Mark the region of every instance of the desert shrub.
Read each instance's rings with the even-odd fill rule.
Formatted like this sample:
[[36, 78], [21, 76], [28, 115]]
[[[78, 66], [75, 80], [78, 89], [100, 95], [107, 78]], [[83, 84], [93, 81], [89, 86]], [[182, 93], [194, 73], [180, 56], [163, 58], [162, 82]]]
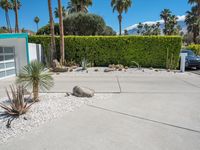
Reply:
[[[65, 54], [67, 60], [72, 60], [80, 64], [83, 59], [87, 59], [87, 60], [96, 66], [106, 66], [110, 64], [116, 64], [120, 63], [126, 66], [131, 66], [133, 61], [137, 62], [143, 67], [149, 67], [170, 68], [176, 68], [178, 64], [179, 57], [182, 41], [181, 37], [177, 36], [65, 36]], [[48, 43], [50, 42], [50, 36], [29, 36], [29, 42], [41, 44]], [[59, 37], [57, 37], [56, 40], [57, 46], [58, 51], [59, 49]], [[59, 50], [58, 52], [58, 59], [59, 57]]]

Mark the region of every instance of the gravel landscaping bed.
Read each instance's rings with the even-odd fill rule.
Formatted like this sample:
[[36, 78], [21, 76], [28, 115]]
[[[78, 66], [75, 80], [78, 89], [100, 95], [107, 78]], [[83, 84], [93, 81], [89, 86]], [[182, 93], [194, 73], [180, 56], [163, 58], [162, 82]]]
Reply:
[[[11, 128], [7, 128], [6, 126], [8, 118], [4, 118], [3, 116], [0, 116], [0, 143], [4, 143], [9, 141], [8, 140], [12, 138], [23, 134], [24, 133], [29, 131], [34, 128], [39, 126], [44, 123], [47, 122], [51, 121], [53, 119], [58, 118], [65, 114], [66, 112], [70, 112], [80, 107], [84, 104], [91, 104], [95, 101], [98, 100], [107, 99], [111, 97], [113, 95], [109, 94], [97, 94], [92, 98], [79, 98], [72, 96], [68, 96], [67, 98], [66, 94], [62, 93], [49, 93], [47, 94], [42, 94], [40, 97], [40, 102], [34, 104], [28, 112], [27, 114], [23, 115], [18, 118], [14, 119], [11, 124]], [[0, 102], [5, 102], [7, 98], [2, 98], [1, 100], [0, 98]], [[4, 112], [3, 111], [0, 107], [0, 113]]]

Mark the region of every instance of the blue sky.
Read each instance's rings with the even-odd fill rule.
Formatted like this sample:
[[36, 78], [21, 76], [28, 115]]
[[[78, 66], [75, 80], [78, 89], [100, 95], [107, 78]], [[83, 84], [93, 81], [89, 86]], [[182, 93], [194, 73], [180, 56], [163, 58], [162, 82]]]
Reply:
[[[129, 9], [128, 13], [123, 15], [123, 29], [131, 25], [135, 24], [139, 22], [150, 21], [155, 21], [160, 19], [159, 15], [161, 11], [165, 8], [169, 8], [175, 15], [184, 15], [186, 11], [190, 9], [190, 5], [186, 2], [189, 0], [133, 0], [133, 4], [131, 8]], [[33, 20], [35, 16], [39, 16], [41, 21], [40, 21], [39, 25], [40, 27], [47, 24], [49, 18], [48, 13], [48, 9], [47, 0], [21, 0], [22, 6], [19, 12], [19, 22], [20, 28], [30, 29], [34, 31], [36, 30], [36, 26]], [[111, 8], [110, 3], [111, 0], [93, 0], [93, 6], [88, 9], [92, 13], [98, 14], [104, 18], [107, 25], [111, 26], [114, 30], [118, 31], [118, 27], [117, 12], [113, 13]], [[2, 26], [6, 24], [5, 20], [4, 13], [1, 8], [0, 13], [0, 26]], [[14, 26], [14, 14], [11, 10], [10, 15], [12, 26], [13, 28]], [[57, 0], [52, 0], [54, 9], [57, 5]], [[69, 0], [62, 0], [64, 6], [65, 5], [66, 6]], [[57, 18], [55, 21], [58, 22]]]

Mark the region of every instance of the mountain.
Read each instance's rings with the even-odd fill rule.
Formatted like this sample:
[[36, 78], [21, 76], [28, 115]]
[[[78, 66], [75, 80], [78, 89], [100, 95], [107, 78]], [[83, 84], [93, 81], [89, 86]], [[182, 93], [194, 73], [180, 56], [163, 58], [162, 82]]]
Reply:
[[[182, 16], [177, 16], [178, 18], [178, 26], [179, 24], [182, 30], [181, 31], [185, 33], [187, 32], [187, 27], [185, 23], [185, 17], [184, 15]], [[135, 25], [130, 26], [124, 29], [128, 31], [128, 34], [131, 34], [136, 35], [137, 33], [137, 28], [138, 24], [133, 24]], [[157, 21], [153, 21], [141, 22], [144, 24], [150, 24], [148, 25], [157, 24], [155, 23], [160, 22], [160, 28], [162, 32], [164, 28], [164, 22], [163, 20], [159, 20]]]

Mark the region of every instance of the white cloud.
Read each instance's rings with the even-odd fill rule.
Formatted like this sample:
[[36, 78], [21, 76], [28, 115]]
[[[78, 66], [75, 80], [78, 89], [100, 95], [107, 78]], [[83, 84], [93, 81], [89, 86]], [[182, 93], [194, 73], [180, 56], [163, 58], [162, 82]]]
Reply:
[[[159, 20], [157, 21], [149, 21], [143, 22], [143, 24], [147, 24], [151, 25], [152, 24], [156, 24], [158, 22], [162, 23], [161, 24], [165, 22], [163, 20]], [[130, 30], [136, 28], [137, 28], [138, 24], [133, 24], [135, 25], [130, 26], [124, 29], [126, 30]], [[178, 17], [178, 21], [184, 21], [185, 19], [185, 15], [181, 15], [183, 16], [176, 16]]]

